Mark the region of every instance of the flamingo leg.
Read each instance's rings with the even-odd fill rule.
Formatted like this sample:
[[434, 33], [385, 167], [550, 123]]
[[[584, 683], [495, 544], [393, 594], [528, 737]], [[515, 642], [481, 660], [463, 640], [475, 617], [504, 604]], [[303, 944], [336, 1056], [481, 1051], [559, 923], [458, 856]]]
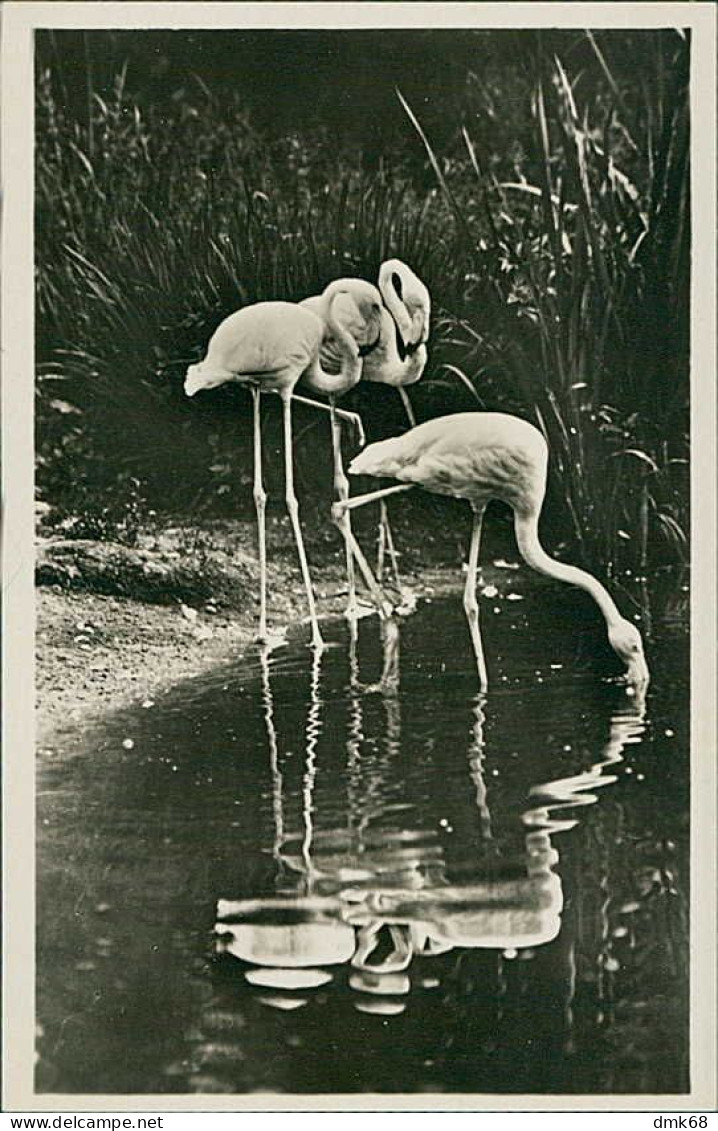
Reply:
[[[388, 549], [395, 584], [400, 593], [402, 588], [398, 567], [398, 562], [389, 520], [386, 503], [382, 501], [380, 505], [380, 516], [376, 576], [380, 582], [383, 576], [385, 553]], [[409, 423], [412, 428], [416, 426], [416, 418], [407, 391], [399, 385], [397, 389], [404, 406]]]
[[285, 458], [285, 501], [295, 537], [301, 570], [307, 596], [312, 634], [312, 647], [323, 648], [323, 642], [319, 628], [313, 590], [299, 520], [299, 510], [294, 488], [291, 407], [291, 394], [288, 390], [282, 392]]
[[474, 519], [471, 540], [467, 575], [463, 601], [477, 663], [480, 687], [481, 691], [486, 691], [488, 687], [487, 673], [479, 624], [479, 608], [476, 593], [478, 562], [484, 507], [479, 507], [474, 512]]
[[[391, 616], [393, 610], [382, 590], [352, 532], [350, 530], [347, 536], [357, 564], [370, 592], [381, 617]], [[414, 484], [400, 484], [394, 486], [347, 499], [334, 504], [332, 508], [332, 519], [339, 525], [345, 513], [357, 507], [392, 494], [412, 489]]]
[[377, 543], [376, 577], [380, 583], [383, 579], [387, 536], [388, 518], [385, 501], [380, 502], [380, 516]]
[[401, 386], [399, 386], [398, 391], [405, 409], [411, 428], [416, 427], [416, 419], [409, 396], [405, 389]]
[[390, 487], [381, 489], [360, 495], [351, 497], [345, 501], [335, 505], [335, 509], [339, 514], [346, 510], [351, 510], [388, 496], [394, 494], [409, 490], [414, 489], [415, 484], [398, 484]]
[[254, 477], [253, 494], [257, 518], [260, 579], [260, 614], [258, 636], [259, 641], [263, 643], [267, 641], [267, 578], [266, 555], [266, 527], [265, 522], [266, 494], [264, 490], [262, 476], [261, 410], [261, 391], [255, 385], [252, 389], [254, 415]]
[[[350, 623], [351, 631], [355, 634], [358, 612], [357, 604], [354, 556], [349, 538], [352, 534], [351, 527], [351, 520], [349, 512], [345, 511], [342, 516], [341, 525], [345, 543], [348, 592], [348, 601], [346, 616]], [[337, 496], [340, 502], [345, 502], [349, 496], [349, 484], [343, 469], [341, 446], [341, 424], [336, 415], [336, 407], [332, 396], [330, 403], [333, 454], [334, 464], [334, 485]]]
[[[334, 416], [338, 419], [351, 423], [356, 430], [357, 437], [357, 441], [360, 447], [365, 446], [366, 438], [362, 420], [358, 413], [351, 412], [337, 408], [334, 408]], [[331, 408], [329, 405], [301, 395], [293, 393], [292, 400], [310, 407], [331, 413]]]
[[[385, 501], [381, 499], [380, 506], [380, 519], [384, 532], [386, 547], [391, 565], [393, 578], [397, 590], [401, 595], [402, 591], [401, 580], [398, 567], [398, 558], [394, 543], [393, 536], [389, 522], [387, 505]], [[377, 569], [378, 577], [382, 576]]]
[[345, 502], [335, 503], [332, 509], [332, 519], [339, 526], [365, 582], [379, 615], [383, 619], [391, 616], [393, 612], [393, 607], [383, 592], [374, 575], [368, 562], [351, 529], [343, 526], [343, 514], [350, 509], [351, 499]]

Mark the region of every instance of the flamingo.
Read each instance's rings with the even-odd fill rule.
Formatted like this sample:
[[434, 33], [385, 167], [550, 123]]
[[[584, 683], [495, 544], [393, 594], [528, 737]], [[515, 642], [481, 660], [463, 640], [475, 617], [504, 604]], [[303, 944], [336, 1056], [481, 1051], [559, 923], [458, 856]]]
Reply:
[[341, 359], [339, 382], [359, 380], [362, 364], [356, 342], [333, 315], [333, 305], [348, 293], [341, 279], [327, 288], [322, 297], [322, 316], [293, 303], [275, 301], [252, 304], [233, 313], [220, 324], [210, 340], [204, 360], [188, 368], [184, 388], [188, 396], [230, 382], [248, 384], [252, 387], [254, 418], [254, 499], [257, 517], [260, 573], [260, 611], [258, 639], [267, 641], [266, 599], [267, 595], [265, 514], [266, 498], [262, 478], [260, 399], [263, 392], [277, 392], [283, 405], [285, 476], [285, 499], [295, 539], [309, 609], [312, 647], [322, 649], [323, 643], [318, 624], [313, 590], [301, 530], [293, 477], [291, 400], [295, 386], [303, 372], [308, 371], [319, 382], [332, 379], [321, 370], [320, 351], [326, 324], [331, 328]]
[[[334, 487], [340, 502], [349, 497], [349, 484], [344, 472], [341, 449], [341, 426], [336, 407], [336, 399], [354, 387], [363, 373], [363, 368], [380, 342], [384, 332], [383, 316], [389, 317], [383, 307], [380, 293], [373, 285], [360, 279], [341, 279], [330, 284], [321, 295], [310, 297], [301, 301], [299, 306], [314, 313], [325, 321], [326, 331], [320, 354], [321, 366], [306, 371], [303, 380], [313, 390], [328, 396], [331, 423], [334, 477]], [[354, 632], [358, 613], [353, 554], [346, 533], [351, 530], [349, 514], [343, 519], [343, 532], [345, 540], [348, 593], [347, 617]], [[335, 337], [327, 316], [331, 313], [332, 317], [355, 342], [363, 364], [361, 369], [343, 367], [342, 342]], [[330, 291], [337, 294], [334, 302], [327, 306], [326, 294]]]
[[[493, 499], [507, 503], [513, 511], [515, 532], [520, 553], [527, 564], [542, 574], [580, 587], [592, 596], [605, 620], [610, 645], [626, 667], [625, 678], [631, 690], [646, 688], [649, 677], [640, 631], [622, 616], [606, 588], [590, 573], [550, 558], [539, 541], [538, 523], [545, 495], [549, 447], [539, 429], [515, 416], [498, 413], [464, 413], [441, 417], [422, 423], [402, 435], [369, 445], [349, 464], [348, 473], [396, 478], [400, 484], [353, 498], [333, 506], [334, 521], [341, 521], [344, 511], [418, 486], [435, 493], [468, 500], [473, 510], [473, 524], [464, 597], [464, 603], [482, 691], [489, 686], [480, 632], [476, 583], [482, 521], [487, 504]], [[380, 614], [386, 616], [386, 602], [379, 602]]]
[[368, 361], [362, 374], [363, 379], [383, 383], [398, 388], [411, 426], [416, 426], [416, 419], [405, 387], [419, 381], [426, 364], [431, 304], [428, 290], [411, 268], [400, 260], [390, 259], [381, 264], [377, 285], [392, 322], [384, 321], [380, 343]]
[[[383, 303], [378, 331], [365, 320], [357, 320], [357, 310], [334, 308], [334, 313], [358, 343], [363, 360], [361, 379], [396, 387], [400, 393], [410, 425], [415, 427], [416, 421], [405, 386], [419, 381], [426, 364], [430, 311], [430, 298], [428, 290], [412, 270], [399, 259], [389, 259], [381, 265], [378, 278], [380, 299]], [[342, 465], [340, 427], [333, 412], [332, 427], [334, 466], [334, 485], [340, 502], [349, 497], [349, 487]], [[384, 546], [388, 546], [396, 584], [401, 591], [395, 552], [385, 504], [381, 503], [378, 573], [380, 579], [383, 571]], [[374, 287], [360, 278], [342, 280], [357, 303], [365, 309], [370, 295], [378, 293]], [[352, 554], [347, 547], [347, 569], [349, 592], [347, 615], [352, 623], [356, 616], [356, 595]], [[338, 365], [337, 351], [329, 331], [322, 349], [322, 366], [334, 371]], [[341, 389], [335, 381], [332, 390], [319, 384], [308, 374], [304, 379], [316, 392], [330, 392], [330, 406], [333, 410], [332, 399], [349, 390], [355, 382], [347, 381]], [[311, 296], [299, 304], [321, 315], [322, 296]], [[351, 521], [346, 513], [344, 530], [346, 547]]]
[[[409, 266], [399, 259], [393, 258], [383, 262], [379, 271], [378, 286], [391, 320], [385, 319], [379, 346], [365, 366], [362, 376], [366, 380], [386, 384], [398, 389], [411, 428], [416, 425], [416, 418], [405, 386], [412, 384], [419, 380], [426, 366], [431, 306], [429, 291]], [[386, 505], [382, 499], [380, 507], [379, 550], [377, 572], [380, 580], [383, 572], [384, 546], [388, 548], [396, 584], [401, 592], [396, 558]]]

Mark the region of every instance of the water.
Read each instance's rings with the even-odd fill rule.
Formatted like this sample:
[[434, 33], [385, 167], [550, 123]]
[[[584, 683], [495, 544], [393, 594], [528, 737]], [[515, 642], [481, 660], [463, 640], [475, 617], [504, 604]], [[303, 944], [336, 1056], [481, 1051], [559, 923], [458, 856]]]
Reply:
[[687, 851], [689, 787], [686, 647], [682, 635], [664, 632], [649, 648], [653, 679], [645, 705], [603, 678], [614, 670], [591, 608], [541, 593], [521, 602], [484, 604], [485, 638], [493, 690], [479, 697], [460, 599], [429, 603], [402, 624], [394, 693], [366, 691], [382, 671], [382, 642], [375, 618], [362, 622], [357, 650], [350, 650], [344, 625], [336, 625], [320, 662], [301, 644], [244, 660], [176, 690], [151, 707], [119, 713], [70, 748], [42, 757], [39, 784], [38, 1091], [67, 1093], [430, 1092], [561, 1094], [678, 1093], [687, 1090]]

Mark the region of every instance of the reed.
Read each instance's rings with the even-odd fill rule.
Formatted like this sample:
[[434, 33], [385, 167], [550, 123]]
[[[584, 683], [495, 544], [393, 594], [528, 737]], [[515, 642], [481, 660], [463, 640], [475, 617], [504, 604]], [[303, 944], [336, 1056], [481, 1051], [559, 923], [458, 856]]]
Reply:
[[645, 38], [648, 54], [638, 82], [611, 58], [610, 43], [587, 31], [575, 73], [538, 38], [526, 59], [531, 74], [528, 145], [522, 167], [510, 178], [491, 169], [466, 125], [459, 131], [465, 154], [450, 164], [436, 152], [417, 115], [399, 91], [408, 118], [420, 138], [466, 254], [465, 288], [443, 326], [453, 353], [452, 366], [483, 403], [519, 411], [535, 420], [546, 434], [553, 453], [553, 499], [564, 506], [564, 536], [577, 546], [586, 564], [620, 580], [645, 577], [660, 564], [686, 563], [688, 539], [688, 320], [690, 236], [688, 170], [688, 43], [680, 32]]
[[[111, 497], [120, 527], [129, 508], [135, 527], [141, 508], [198, 514], [251, 511], [250, 400], [238, 389], [219, 390], [210, 403], [187, 405], [182, 378], [222, 318], [242, 304], [269, 298], [301, 299], [342, 274], [376, 278], [379, 262], [394, 254], [408, 261], [431, 288], [435, 311], [430, 364], [414, 395], [421, 418], [475, 406], [519, 412], [542, 426], [553, 450], [549, 538], [622, 584], [688, 560], [688, 300], [689, 288], [688, 85], [689, 45], [679, 32], [645, 33], [622, 57], [610, 33], [520, 39], [522, 55], [501, 86], [469, 73], [461, 117], [446, 153], [435, 148], [416, 108], [398, 91], [407, 126], [394, 163], [371, 171], [320, 131], [270, 142], [258, 133], [237, 101], [218, 101], [200, 84], [191, 98], [142, 109], [128, 90], [125, 69], [99, 94], [89, 65], [86, 104], [74, 119], [64, 107], [57, 67], [40, 67], [37, 86], [36, 223], [39, 491], [62, 512], [91, 511], [106, 530]], [[297, 413], [298, 485], [323, 504], [330, 487], [329, 451], [314, 441], [326, 422]], [[387, 389], [368, 396], [355, 392], [371, 433], [402, 421]], [[510, 115], [495, 104], [510, 77], [514, 102]], [[268, 451], [279, 440], [271, 408], [266, 421]], [[417, 177], [416, 145], [426, 166]]]

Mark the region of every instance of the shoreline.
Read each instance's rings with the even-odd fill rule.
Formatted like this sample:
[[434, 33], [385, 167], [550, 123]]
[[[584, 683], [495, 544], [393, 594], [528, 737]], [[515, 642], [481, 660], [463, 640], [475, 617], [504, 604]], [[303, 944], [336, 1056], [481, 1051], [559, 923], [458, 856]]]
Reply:
[[[36, 589], [36, 740], [39, 747], [50, 746], [70, 732], [88, 728], [108, 713], [146, 703], [177, 685], [240, 657], [255, 644], [256, 618], [253, 601], [243, 609], [223, 607], [220, 602], [155, 604], [134, 598], [41, 584]], [[308, 629], [305, 594], [300, 577], [284, 577], [270, 579], [270, 630], [289, 639]], [[320, 624], [343, 617], [347, 589], [342, 567], [331, 564], [314, 570]], [[406, 583], [419, 599], [461, 591], [461, 572], [454, 567], [444, 566], [406, 573]], [[360, 604], [368, 605], [367, 596], [360, 590]]]

